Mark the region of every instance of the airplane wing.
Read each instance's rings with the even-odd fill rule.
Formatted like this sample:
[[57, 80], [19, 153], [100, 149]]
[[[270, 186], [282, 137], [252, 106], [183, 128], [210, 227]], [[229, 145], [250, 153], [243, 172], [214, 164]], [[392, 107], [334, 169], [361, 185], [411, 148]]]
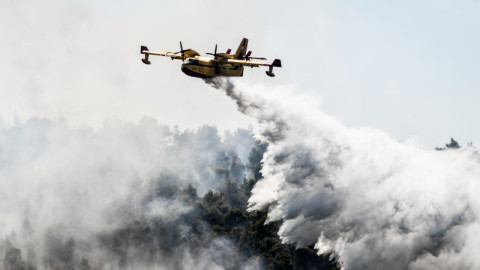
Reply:
[[151, 64], [151, 63], [148, 58], [149, 58], [149, 55], [154, 55], [170, 57], [172, 60], [177, 59], [183, 60], [185, 58], [190, 56], [187, 56], [187, 52], [186, 51], [182, 57], [182, 54], [181, 53], [163, 52], [155, 52], [151, 51], [145, 46], [141, 46], [141, 54], [144, 54], [145, 56], [146, 57], [142, 59], [142, 62], [146, 64]]
[[276, 59], [271, 63], [256, 61], [247, 60], [231, 59], [227, 59], [227, 63], [228, 63], [245, 66], [255, 67], [264, 66], [281, 67], [281, 60], [277, 59]]
[[268, 76], [273, 77], [276, 75], [273, 72], [273, 67], [282, 67], [281, 61], [280, 59], [276, 59], [271, 63], [256, 61], [249, 60], [245, 59], [246, 60], [234, 59], [227, 59], [227, 63], [238, 65], [254, 67], [265, 66], [269, 66], [269, 70], [265, 72]]

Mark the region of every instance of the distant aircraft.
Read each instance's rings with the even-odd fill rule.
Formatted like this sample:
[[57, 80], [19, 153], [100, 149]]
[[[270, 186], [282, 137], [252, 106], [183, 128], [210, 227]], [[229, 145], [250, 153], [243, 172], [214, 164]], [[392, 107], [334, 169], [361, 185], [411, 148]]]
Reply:
[[234, 54], [230, 54], [231, 49], [229, 49], [224, 53], [217, 53], [217, 46], [216, 44], [214, 53], [206, 53], [215, 57], [214, 58], [202, 57], [195, 51], [191, 49], [183, 49], [182, 43], [180, 41], [180, 51], [175, 53], [169, 52], [164, 53], [151, 51], [145, 46], [141, 46], [141, 54], [146, 55], [141, 61], [146, 64], [152, 64], [149, 60], [149, 55], [156, 55], [169, 57], [173, 60], [178, 59], [184, 60], [181, 69], [184, 73], [190, 76], [202, 78], [210, 78], [218, 76], [237, 77], [242, 77], [243, 75], [244, 66], [256, 67], [263, 66], [268, 66], [269, 70], [265, 72], [269, 77], [274, 77], [273, 67], [281, 67], [281, 60], [275, 59], [272, 63], [268, 63], [254, 60], [266, 60], [266, 58], [260, 57], [251, 57], [251, 51], [247, 51], [248, 39], [243, 38], [238, 48]]

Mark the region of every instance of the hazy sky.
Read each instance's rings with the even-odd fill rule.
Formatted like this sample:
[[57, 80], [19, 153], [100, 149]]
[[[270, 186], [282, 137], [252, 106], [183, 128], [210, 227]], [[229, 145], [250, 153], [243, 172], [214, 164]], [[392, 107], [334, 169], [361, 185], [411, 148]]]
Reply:
[[180, 71], [181, 62], [153, 56], [151, 67], [140, 63], [139, 45], [147, 45], [153, 51], [178, 51], [178, 41], [202, 54], [212, 52], [217, 42], [220, 50], [235, 49], [242, 37], [250, 38], [249, 47], [254, 55], [282, 59], [283, 68], [276, 70], [277, 78], [266, 77], [264, 69], [247, 69], [241, 80], [252, 84], [287, 85], [321, 98], [324, 111], [350, 126], [370, 126], [382, 129], [401, 141], [413, 138], [428, 148], [446, 143], [451, 135], [462, 143], [480, 140], [480, 128], [475, 122], [480, 109], [477, 105], [480, 95], [480, 0], [430, 1], [298, 1], [293, 5], [291, 1], [151, 1], [130, 1], [0, 0], [0, 121], [6, 125], [13, 124], [15, 116], [20, 122], [32, 117], [64, 118], [71, 124], [98, 127], [107, 119], [137, 121], [144, 116], [156, 118], [159, 122], [191, 129], [208, 123], [223, 128], [247, 127], [254, 120], [237, 112], [234, 103], [221, 92], [213, 89], [201, 80], [187, 76]]

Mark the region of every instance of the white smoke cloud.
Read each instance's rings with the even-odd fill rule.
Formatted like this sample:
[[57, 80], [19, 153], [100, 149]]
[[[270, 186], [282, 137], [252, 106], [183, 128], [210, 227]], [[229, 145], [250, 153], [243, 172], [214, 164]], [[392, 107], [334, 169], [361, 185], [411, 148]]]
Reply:
[[279, 235], [284, 243], [314, 244], [319, 254], [333, 251], [346, 270], [368, 269], [476, 269], [480, 267], [480, 262], [475, 254], [480, 248], [477, 235], [480, 230], [478, 190], [480, 175], [480, 153], [476, 147], [467, 147], [457, 150], [438, 151], [426, 150], [412, 143], [400, 143], [385, 133], [371, 128], [349, 128], [320, 111], [320, 101], [314, 97], [297, 93], [289, 87], [272, 87], [257, 85], [233, 84], [229, 81], [217, 80], [215, 86], [224, 89], [237, 102], [239, 110], [258, 119], [259, 123], [258, 137], [269, 144], [263, 159], [262, 179], [255, 186], [249, 201], [249, 210], [269, 208], [268, 221], [282, 221]]
[[[241, 255], [227, 239], [218, 239], [212, 236], [210, 227], [181, 196], [181, 190], [191, 184], [201, 196], [210, 189], [217, 190], [223, 187], [225, 179], [241, 182], [248, 174], [246, 165], [231, 168], [233, 163], [247, 164], [247, 155], [236, 155], [236, 146], [241, 144], [240, 153], [253, 146], [254, 141], [250, 132], [242, 130], [230, 132], [222, 139], [214, 127], [205, 126], [195, 131], [186, 130], [182, 132], [159, 124], [153, 119], [145, 118], [136, 123], [117, 121], [110, 121], [97, 131], [87, 127], [70, 127], [66, 121], [34, 118], [16, 125], [0, 127], [0, 211], [2, 215], [0, 226], [0, 268], [20, 267], [23, 263], [41, 269], [63, 269], [84, 264], [93, 267], [140, 269], [192, 269], [192, 265], [202, 265], [209, 269], [223, 269], [231, 265], [259, 268], [254, 262], [246, 263]], [[192, 252], [188, 236], [193, 226], [197, 226], [207, 246], [203, 249]], [[153, 237], [158, 241], [164, 241], [163, 250], [171, 249], [171, 258], [160, 249], [150, 249], [156, 244], [146, 241]], [[115, 241], [119, 241], [125, 247], [129, 247], [124, 255], [116, 253], [119, 249]], [[146, 238], [144, 245], [127, 242], [137, 238]], [[194, 225], [187, 219], [194, 215], [200, 224]], [[148, 233], [155, 229], [164, 231]], [[230, 172], [227, 178], [225, 172]]]

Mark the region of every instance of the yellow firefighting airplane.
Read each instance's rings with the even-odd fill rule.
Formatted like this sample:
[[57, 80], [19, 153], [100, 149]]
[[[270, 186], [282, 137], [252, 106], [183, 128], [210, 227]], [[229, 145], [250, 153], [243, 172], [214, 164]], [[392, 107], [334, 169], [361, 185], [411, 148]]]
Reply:
[[229, 48], [226, 53], [217, 53], [217, 46], [216, 44], [214, 53], [206, 53], [209, 55], [213, 55], [215, 58], [202, 57], [195, 51], [191, 49], [183, 49], [182, 43], [180, 41], [180, 51], [175, 53], [169, 52], [164, 53], [151, 51], [145, 46], [141, 46], [141, 54], [146, 55], [141, 61], [146, 64], [152, 64], [149, 60], [149, 55], [156, 55], [169, 57], [173, 60], [178, 59], [184, 60], [181, 69], [184, 73], [190, 76], [202, 78], [211, 78], [217, 76], [233, 76], [242, 77], [243, 75], [244, 66], [256, 67], [263, 66], [268, 66], [269, 70], [265, 72], [269, 77], [274, 77], [273, 67], [281, 67], [281, 60], [275, 59], [271, 64], [254, 60], [266, 60], [266, 58], [251, 56], [251, 51], [247, 51], [248, 39], [243, 38], [238, 48], [234, 54], [230, 54], [231, 50]]

